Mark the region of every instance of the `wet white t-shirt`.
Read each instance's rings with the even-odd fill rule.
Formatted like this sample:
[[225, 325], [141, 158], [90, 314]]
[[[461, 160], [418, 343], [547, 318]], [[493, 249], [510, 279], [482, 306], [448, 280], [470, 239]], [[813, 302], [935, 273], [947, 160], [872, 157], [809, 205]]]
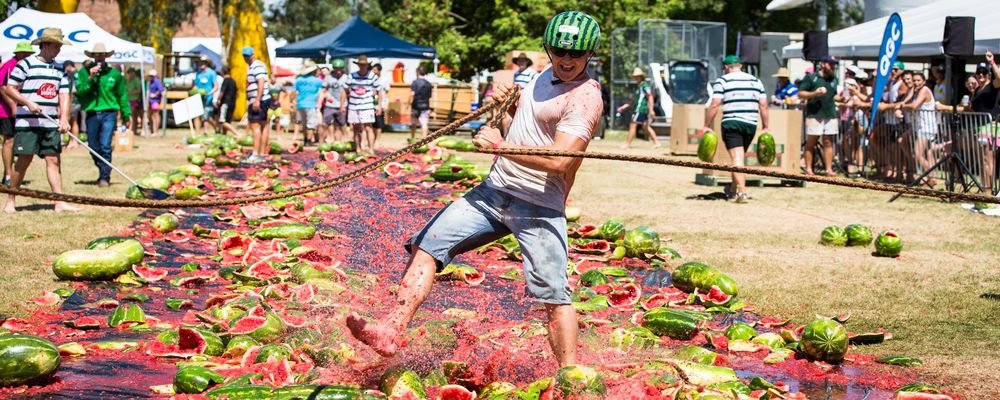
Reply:
[[[535, 147], [552, 145], [557, 131], [588, 143], [598, 128], [603, 107], [599, 83], [592, 79], [553, 84], [554, 77], [550, 68], [543, 72], [522, 90], [517, 108], [505, 140], [512, 144]], [[486, 181], [489, 187], [505, 192], [533, 204], [557, 210], [564, 210], [566, 195], [571, 190], [564, 174], [554, 174], [529, 168], [500, 156], [494, 164]]]

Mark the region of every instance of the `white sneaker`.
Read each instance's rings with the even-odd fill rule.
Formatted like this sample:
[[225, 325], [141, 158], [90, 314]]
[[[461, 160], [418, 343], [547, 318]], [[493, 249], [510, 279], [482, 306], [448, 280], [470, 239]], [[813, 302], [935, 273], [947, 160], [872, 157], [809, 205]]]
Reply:
[[741, 204], [746, 203], [749, 201], [750, 197], [747, 192], [740, 192], [736, 194], [735, 199], [736, 203]]

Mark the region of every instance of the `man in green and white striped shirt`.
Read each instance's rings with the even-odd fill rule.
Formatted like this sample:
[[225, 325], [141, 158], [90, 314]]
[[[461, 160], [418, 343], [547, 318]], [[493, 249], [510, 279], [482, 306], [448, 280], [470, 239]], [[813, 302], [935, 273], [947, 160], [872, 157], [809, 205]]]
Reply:
[[[52, 192], [62, 193], [60, 166], [61, 140], [59, 132], [69, 131], [69, 83], [63, 72], [55, 67], [54, 60], [65, 43], [61, 30], [57, 28], [48, 28], [31, 44], [39, 46], [39, 53], [19, 61], [9, 76], [7, 85], [3, 88], [4, 94], [17, 104], [15, 129], [14, 152], [17, 158], [11, 178], [11, 187], [15, 188], [19, 187], [32, 160], [36, 155], [45, 159], [47, 167], [47, 176]], [[15, 212], [15, 196], [9, 195], [3, 211], [9, 213]], [[55, 211], [78, 211], [78, 209], [62, 202], [56, 202]], [[59, 120], [57, 124], [51, 120]]]
[[[768, 131], [768, 109], [766, 93], [760, 80], [754, 76], [742, 71], [741, 60], [733, 54], [724, 58], [724, 69], [726, 73], [712, 84], [712, 100], [706, 112], [703, 131], [709, 131], [720, 107], [722, 108], [722, 139], [735, 166], [744, 166], [744, 153], [749, 147], [754, 138], [759, 120], [762, 131]], [[746, 191], [744, 174], [732, 173], [731, 192], [738, 203], [744, 203], [750, 198]]]

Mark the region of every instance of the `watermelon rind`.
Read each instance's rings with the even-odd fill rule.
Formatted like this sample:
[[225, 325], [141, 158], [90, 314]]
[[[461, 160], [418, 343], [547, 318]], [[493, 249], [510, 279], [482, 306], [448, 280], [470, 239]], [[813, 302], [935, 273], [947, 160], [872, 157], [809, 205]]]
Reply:
[[602, 395], [606, 392], [606, 387], [602, 378], [595, 369], [586, 366], [578, 365], [568, 365], [557, 370], [555, 381], [555, 388], [564, 396], [574, 398], [578, 396], [598, 395]]
[[220, 384], [225, 381], [225, 377], [219, 373], [200, 366], [187, 366], [179, 369], [175, 375], [173, 382], [175, 393], [182, 394], [198, 394], [203, 392], [214, 384]]
[[642, 320], [642, 326], [648, 329], [654, 334], [658, 336], [665, 336], [675, 339], [681, 340], [690, 339], [695, 333], [701, 320], [692, 315], [690, 312], [662, 307], [655, 307], [643, 313]]
[[716, 286], [725, 293], [731, 295], [735, 298], [738, 294], [738, 287], [736, 283], [732, 278], [718, 270], [706, 264], [698, 262], [688, 262], [678, 267], [671, 275], [672, 284], [679, 289], [689, 293], [693, 292], [697, 289], [701, 293], [707, 293], [711, 290], [712, 286]]
[[876, 253], [880, 256], [885, 257], [898, 257], [901, 252], [903, 245], [902, 241], [898, 234], [892, 231], [885, 231], [879, 235], [875, 242]]
[[404, 396], [411, 394], [418, 398], [422, 399], [427, 397], [426, 390], [421, 380], [420, 376], [413, 371], [399, 368], [394, 368], [386, 371], [381, 377], [379, 389], [384, 393], [391, 398]]
[[851, 224], [845, 227], [845, 230], [848, 237], [847, 246], [867, 246], [871, 244], [873, 240], [873, 233], [867, 226], [859, 224]]
[[714, 159], [718, 144], [718, 136], [712, 131], [705, 131], [699, 143], [697, 153], [700, 160], [704, 162], [712, 162]]
[[833, 225], [832, 226], [825, 227], [821, 233], [820, 242], [825, 245], [830, 246], [845, 246], [849, 240], [846, 232], [843, 228]]

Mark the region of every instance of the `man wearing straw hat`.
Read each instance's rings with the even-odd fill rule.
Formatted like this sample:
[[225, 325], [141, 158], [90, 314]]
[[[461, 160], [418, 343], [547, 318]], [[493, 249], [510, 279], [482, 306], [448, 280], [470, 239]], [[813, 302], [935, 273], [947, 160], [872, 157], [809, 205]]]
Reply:
[[297, 123], [294, 128], [293, 141], [298, 135], [300, 124], [304, 131], [303, 142], [303, 146], [308, 146], [317, 143], [318, 139], [316, 132], [320, 121], [319, 108], [320, 103], [319, 98], [319, 94], [324, 82], [317, 76], [317, 68], [316, 63], [311, 60], [307, 60], [299, 75], [295, 80], [296, 104], [296, 117]]
[[[56, 67], [54, 60], [64, 44], [69, 45], [63, 38], [61, 30], [57, 28], [47, 28], [31, 43], [39, 46], [39, 54], [27, 57], [19, 61], [11, 72], [7, 83], [3, 88], [5, 97], [10, 98], [17, 104], [14, 145], [14, 153], [17, 157], [11, 180], [11, 187], [19, 188], [33, 157], [37, 155], [45, 160], [48, 182], [53, 193], [62, 193], [60, 164], [61, 142], [60, 131], [65, 132], [69, 130], [69, 83], [64, 73]], [[55, 202], [55, 212], [79, 211], [79, 209], [63, 202]], [[6, 213], [16, 213], [15, 196], [9, 194], [4, 209]]]
[[519, 55], [512, 59], [512, 62], [518, 66], [518, 70], [514, 75], [514, 83], [521, 89], [525, 88], [529, 83], [537, 77], [538, 73], [534, 68], [530, 68], [534, 61], [526, 55], [528, 54], [522, 52]]
[[[6, 95], [0, 103], [0, 134], [3, 138], [2, 156], [4, 176], [2, 184], [9, 186], [14, 156], [15, 118], [15, 112], [17, 105], [13, 99]], [[0, 84], [6, 86], [9, 76], [19, 61], [33, 54], [34, 50], [30, 42], [26, 41], [18, 42], [14, 51], [14, 57], [4, 63], [0, 68]]]
[[377, 78], [370, 68], [367, 55], [360, 55], [354, 63], [358, 66], [358, 71], [350, 74], [347, 80], [347, 89], [341, 96], [341, 106], [342, 112], [346, 112], [348, 121], [352, 128], [357, 147], [361, 150], [373, 150], [375, 141], [374, 126], [376, 112], [381, 113], [381, 106], [376, 101], [376, 96], [384, 97], [383, 89]]
[[775, 92], [772, 97], [772, 103], [778, 105], [784, 104], [789, 105], [793, 105], [798, 104], [798, 89], [795, 84], [790, 81], [789, 76], [789, 70], [785, 67], [780, 67], [776, 73], [771, 76], [777, 79], [776, 80]]
[[[654, 117], [654, 97], [650, 83], [647, 81], [645, 72], [639, 68], [634, 68], [631, 76], [638, 86], [636, 93], [635, 107], [629, 128], [629, 133], [625, 143], [619, 147], [623, 149], [627, 149], [631, 147], [631, 143], [635, 139], [639, 126], [643, 127], [653, 143], [653, 148], [659, 148], [660, 146], [657, 136], [650, 124]], [[617, 108], [617, 112], [620, 113], [632, 106], [629, 102]]]
[[[88, 145], [109, 162], [112, 162], [113, 137], [120, 112], [125, 127], [129, 126], [131, 110], [125, 84], [125, 79], [120, 71], [107, 65], [106, 59], [115, 53], [107, 49], [104, 43], [94, 43], [92, 51], [85, 51], [86, 56], [91, 57], [95, 64], [77, 77], [77, 92], [81, 102], [81, 109], [87, 113], [85, 123], [88, 135]], [[97, 182], [99, 187], [104, 188], [110, 185], [111, 167], [92, 154], [93, 160], [99, 171]]]

